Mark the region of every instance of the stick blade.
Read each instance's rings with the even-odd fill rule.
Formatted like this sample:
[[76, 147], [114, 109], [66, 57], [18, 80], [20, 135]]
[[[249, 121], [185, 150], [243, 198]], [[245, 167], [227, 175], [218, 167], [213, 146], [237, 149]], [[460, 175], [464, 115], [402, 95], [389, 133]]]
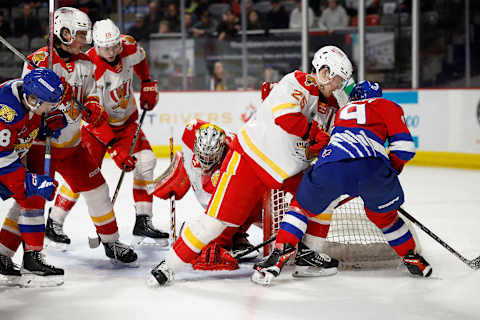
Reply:
[[476, 270], [480, 269], [480, 256], [470, 261], [468, 265], [469, 265], [469, 267], [475, 270]]

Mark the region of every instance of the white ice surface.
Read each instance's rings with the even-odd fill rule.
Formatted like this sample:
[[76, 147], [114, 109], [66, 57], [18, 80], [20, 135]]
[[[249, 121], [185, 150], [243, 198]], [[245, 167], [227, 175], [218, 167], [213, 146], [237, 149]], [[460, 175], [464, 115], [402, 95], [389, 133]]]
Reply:
[[[268, 288], [255, 285], [249, 281], [252, 264], [242, 264], [240, 270], [233, 272], [195, 272], [189, 269], [177, 275], [177, 281], [169, 287], [153, 289], [146, 287], [145, 276], [167, 251], [151, 246], [138, 249], [140, 267], [136, 269], [124, 268], [112, 265], [106, 258], [102, 247], [93, 250], [88, 248], [87, 236], [95, 233], [82, 198], [66, 220], [65, 230], [72, 240], [71, 250], [65, 253], [47, 249], [47, 262], [65, 268], [65, 285], [54, 288], [0, 288], [0, 320], [40, 319], [157, 319], [228, 319], [276, 319], [480, 319], [480, 271], [473, 271], [417, 228], [424, 254], [433, 267], [433, 276], [428, 279], [411, 278], [405, 268], [376, 271], [343, 271], [334, 276], [325, 278], [293, 279], [288, 269], [283, 271], [281, 278]], [[470, 259], [480, 254], [480, 171], [415, 167], [407, 167], [400, 177], [407, 197], [404, 208], [466, 257]], [[134, 219], [133, 203], [131, 194], [132, 178], [128, 173], [115, 207], [121, 240], [130, 243]], [[177, 202], [177, 217], [180, 222], [203, 212], [190, 191], [183, 200]], [[169, 220], [169, 202], [156, 199], [154, 203], [154, 224], [167, 231]], [[112, 194], [120, 173], [111, 160], [106, 160], [103, 169]], [[255, 227], [250, 230], [252, 242], [259, 242], [261, 235], [260, 230]], [[169, 161], [160, 159], [155, 172], [159, 173], [167, 167]], [[2, 220], [12, 202], [8, 201], [0, 204]], [[21, 262], [21, 250], [13, 257], [17, 264]]]

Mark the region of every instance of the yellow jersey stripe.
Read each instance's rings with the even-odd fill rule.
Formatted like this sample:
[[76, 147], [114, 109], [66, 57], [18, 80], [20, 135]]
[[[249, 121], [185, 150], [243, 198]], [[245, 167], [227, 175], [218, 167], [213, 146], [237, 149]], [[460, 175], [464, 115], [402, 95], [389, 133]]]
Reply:
[[207, 212], [208, 216], [217, 217], [219, 205], [224, 196], [225, 190], [227, 185], [230, 178], [235, 172], [240, 160], [240, 154], [235, 151], [232, 156], [227, 167], [227, 170], [222, 175], [218, 184], [212, 200]]
[[78, 199], [80, 194], [78, 193], [73, 192], [72, 190], [65, 185], [62, 185], [60, 189], [60, 193], [65, 195], [71, 198]]
[[249, 148], [264, 162], [275, 172], [283, 179], [287, 179], [289, 176], [286, 172], [275, 163], [256, 146], [254, 144], [246, 133], [245, 128], [242, 128], [241, 131], [242, 136], [246, 143]]
[[113, 210], [108, 213], [102, 216], [97, 217], [91, 216], [92, 221], [97, 224], [100, 224], [112, 219], [113, 218], [115, 217], [114, 214]]
[[51, 146], [58, 148], [64, 148], [73, 146], [81, 137], [81, 131], [78, 131], [72, 138], [71, 140], [61, 143], [56, 143], [52, 141], [51, 144]]
[[4, 226], [19, 231], [18, 224], [17, 222], [11, 219], [7, 218], [5, 218], [4, 222]]
[[202, 242], [191, 232], [190, 227], [187, 227], [184, 232], [183, 235], [190, 244], [200, 251], [205, 247], [205, 244]]
[[276, 106], [273, 108], [272, 109], [272, 116], [276, 112], [280, 110], [287, 109], [289, 109], [297, 106], [297, 104], [295, 103], [284, 103], [286, 104], [281, 104]]
[[153, 181], [148, 180], [144, 180], [134, 179], [133, 185], [134, 184], [136, 186], [146, 186], [153, 183]]
[[331, 213], [323, 213], [318, 215], [317, 215], [313, 217], [314, 219], [326, 221], [331, 221], [332, 217], [333, 214]]

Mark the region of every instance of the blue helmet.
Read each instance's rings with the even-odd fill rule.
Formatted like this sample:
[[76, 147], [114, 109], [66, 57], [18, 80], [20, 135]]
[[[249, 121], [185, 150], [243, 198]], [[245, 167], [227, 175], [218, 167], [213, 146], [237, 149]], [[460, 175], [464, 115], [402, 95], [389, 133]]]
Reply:
[[37, 104], [34, 108], [39, 106], [42, 102], [55, 103], [60, 102], [63, 94], [64, 88], [61, 80], [57, 74], [51, 70], [47, 68], [40, 67], [33, 70], [28, 73], [23, 79], [23, 92], [25, 96], [25, 100], [29, 95], [34, 95], [38, 100]]
[[376, 82], [371, 82], [366, 80], [362, 80], [355, 85], [350, 94], [350, 101], [354, 101], [359, 100], [373, 98], [382, 97], [382, 89], [380, 85]]

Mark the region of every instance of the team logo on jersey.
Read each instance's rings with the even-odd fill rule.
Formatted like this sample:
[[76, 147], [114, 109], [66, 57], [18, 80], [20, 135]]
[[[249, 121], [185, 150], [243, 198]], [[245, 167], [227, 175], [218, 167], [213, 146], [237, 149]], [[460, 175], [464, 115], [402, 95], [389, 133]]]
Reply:
[[325, 149], [322, 153], [322, 158], [324, 158], [328, 156], [332, 153], [332, 150], [330, 149]]
[[121, 86], [117, 88], [110, 91], [110, 96], [112, 99], [116, 104], [116, 106], [112, 108], [114, 109], [120, 108], [125, 110], [128, 106], [128, 104], [130, 96], [130, 81], [127, 81]]
[[211, 180], [213, 187], [216, 187], [219, 179], [220, 171], [218, 170], [211, 176]]
[[305, 83], [304, 83], [306, 87], [311, 86], [316, 84], [316, 82], [314, 78], [310, 75], [306, 75], [306, 78]]
[[136, 43], [135, 39], [131, 36], [129, 35], [122, 35], [122, 39], [126, 42], [124, 43], [131, 45]]
[[0, 104], [0, 118], [2, 118], [5, 122], [9, 122], [13, 121], [13, 120], [17, 114], [15, 110], [8, 106], [4, 104]]
[[46, 52], [40, 52], [35, 54], [34, 54], [32, 58], [33, 62], [37, 65], [38, 65], [42, 62], [45, 61], [48, 55], [48, 53]]
[[326, 114], [328, 109], [327, 105], [325, 105], [327, 104], [319, 101], [317, 107], [317, 109], [318, 113], [322, 114]]
[[39, 128], [37, 128], [30, 132], [30, 133], [27, 137], [23, 138], [19, 137], [17, 141], [19, 142], [13, 146], [19, 158], [23, 158], [30, 148], [33, 142], [37, 136], [39, 131]]

